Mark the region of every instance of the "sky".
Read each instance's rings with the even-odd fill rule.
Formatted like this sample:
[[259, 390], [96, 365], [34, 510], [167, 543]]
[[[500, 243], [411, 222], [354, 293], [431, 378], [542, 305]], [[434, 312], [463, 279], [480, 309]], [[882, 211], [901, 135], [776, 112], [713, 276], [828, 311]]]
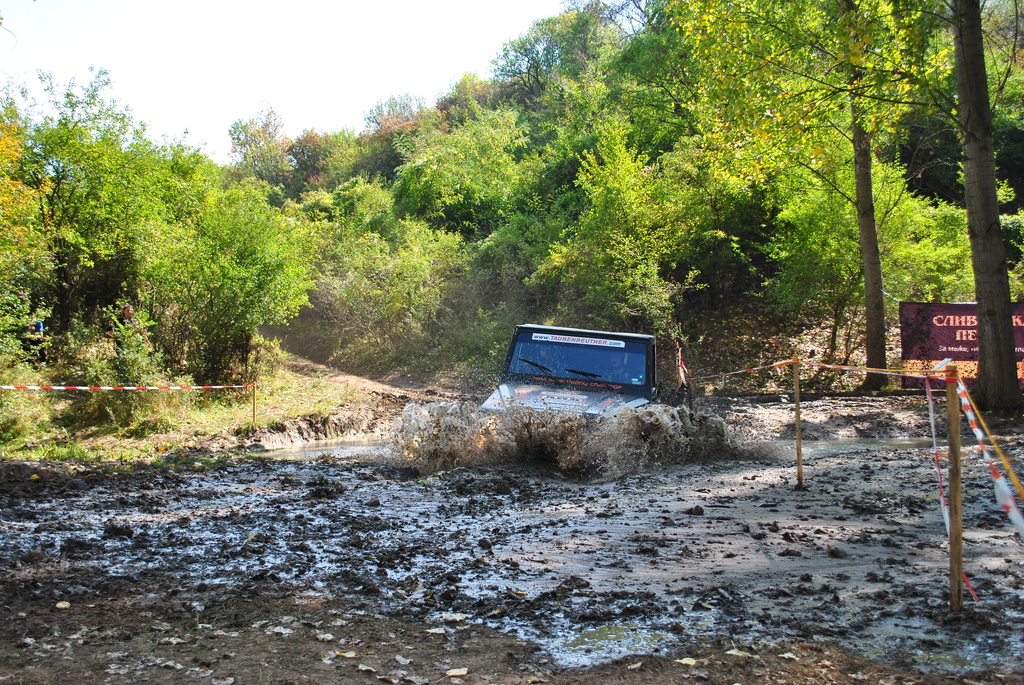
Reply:
[[179, 0], [175, 3], [140, 0], [5, 0], [0, 7], [0, 68], [6, 81], [38, 87], [37, 70], [52, 73], [57, 83], [90, 81], [89, 67], [107, 70], [114, 85], [107, 95], [130, 107], [135, 118], [147, 124], [150, 138], [181, 140], [202, 148], [219, 163], [228, 162], [230, 125], [236, 120], [253, 118], [269, 105], [282, 117], [286, 133], [292, 137], [311, 127], [320, 131], [363, 130], [365, 114], [376, 102], [404, 92], [424, 98], [430, 105], [467, 71], [489, 77], [492, 62], [504, 43], [528, 31], [534, 21], [560, 13], [561, 0], [392, 0], [384, 3], [332, 0]]

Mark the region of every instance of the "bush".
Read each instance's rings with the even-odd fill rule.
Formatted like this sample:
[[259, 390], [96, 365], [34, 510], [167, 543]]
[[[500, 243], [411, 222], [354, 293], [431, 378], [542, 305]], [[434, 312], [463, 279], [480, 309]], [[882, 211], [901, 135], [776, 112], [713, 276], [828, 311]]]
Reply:
[[[160, 357], [154, 353], [146, 332], [152, 324], [145, 312], [135, 312], [139, 323], [135, 326], [119, 322], [113, 308], [107, 311], [114, 337], [113, 354], [96, 355], [85, 361], [85, 384], [91, 386], [151, 386], [190, 385], [193, 381], [186, 376], [169, 380], [164, 372]], [[124, 428], [145, 424], [149, 426], [146, 432], [155, 432], [169, 428], [183, 417], [192, 400], [192, 393], [187, 391], [141, 391], [92, 390], [78, 407], [82, 412], [100, 419], [105, 416], [115, 427]]]
[[260, 325], [283, 323], [295, 315], [306, 300], [306, 290], [312, 285], [307, 268], [309, 240], [305, 227], [265, 204], [260, 185], [245, 183], [210, 196], [196, 226], [167, 227], [160, 242], [153, 244], [145, 272], [150, 287], [147, 297], [159, 326], [154, 332], [154, 340], [167, 354], [171, 368], [184, 370], [206, 384], [254, 380], [249, 356], [256, 347], [255, 336]]
[[457, 235], [432, 230], [418, 222], [402, 221], [393, 244], [375, 233], [351, 236], [335, 247], [335, 256], [319, 280], [317, 290], [312, 294], [318, 309], [337, 328], [340, 348], [338, 357], [344, 361], [377, 365], [418, 355], [429, 340], [425, 327], [436, 318], [449, 287], [452, 273], [462, 262], [461, 241]]

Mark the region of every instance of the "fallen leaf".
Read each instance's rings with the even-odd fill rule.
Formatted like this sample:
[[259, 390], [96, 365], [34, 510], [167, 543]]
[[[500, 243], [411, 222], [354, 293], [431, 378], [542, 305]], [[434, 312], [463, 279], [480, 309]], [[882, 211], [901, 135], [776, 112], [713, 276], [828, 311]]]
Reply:
[[329, 642], [334, 640], [334, 636], [329, 633], [319, 633], [315, 635], [318, 641]]
[[386, 675], [382, 676], [377, 676], [378, 680], [389, 683], [398, 683], [399, 681], [392, 677], [393, 676]]
[[439, 627], [435, 628], [427, 629], [425, 632], [433, 634], [445, 634], [445, 629], [442, 627]]
[[156, 622], [150, 627], [154, 630], [164, 632], [170, 631], [173, 627], [169, 624], [164, 622]]
[[457, 668], [448, 670], [445, 674], [446, 677], [457, 677], [464, 676], [468, 674], [468, 668]]
[[627, 668], [629, 670], [637, 670], [641, 668], [643, 664], [643, 662], [641, 661], [634, 664], [628, 665]]
[[462, 613], [442, 613], [442, 619], [446, 622], [460, 622], [465, 620], [469, 615]]
[[795, 661], [799, 659], [798, 657], [790, 652], [786, 652], [788, 653], [780, 654], [778, 658], [793, 660]]
[[60, 601], [55, 605], [57, 609], [64, 610], [69, 609], [71, 605], [70, 604], [69, 602], [65, 601]]
[[236, 682], [234, 677], [228, 677], [224, 678], [211, 678], [211, 685], [232, 685]]
[[696, 665], [697, 660], [692, 658], [686, 657], [688, 658], [678, 659], [674, 661], [682, 665], [686, 665], [691, 666]]
[[346, 652], [337, 652], [337, 656], [349, 659], [354, 658], [358, 655], [352, 651]]
[[281, 626], [276, 626], [276, 627], [269, 629], [264, 632], [267, 634], [274, 634], [287, 635], [296, 632], [292, 629]]
[[739, 656], [748, 657], [753, 656], [746, 652], [736, 649], [732, 649], [725, 652], [727, 654], [735, 656]]
[[165, 638], [158, 639], [158, 644], [171, 645], [175, 645], [182, 644], [186, 642], [185, 640], [179, 637], [169, 637]]
[[431, 681], [427, 678], [422, 676], [416, 675], [407, 675], [402, 678], [402, 681], [405, 682], [411, 683], [414, 685], [426, 685]]
[[407, 665], [412, 663], [412, 659], [406, 658], [400, 655], [396, 655], [395, 660], [401, 665]]
[[376, 669], [373, 668], [367, 665], [361, 663], [357, 666], [359, 671], [370, 672], [376, 672]]

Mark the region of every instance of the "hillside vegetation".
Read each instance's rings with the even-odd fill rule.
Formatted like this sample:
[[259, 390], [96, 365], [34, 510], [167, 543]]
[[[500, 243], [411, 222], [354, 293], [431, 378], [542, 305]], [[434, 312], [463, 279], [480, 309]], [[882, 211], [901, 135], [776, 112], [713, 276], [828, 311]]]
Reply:
[[[507, 43], [495, 58], [491, 79], [467, 73], [433, 103], [395, 93], [368, 111], [364, 131], [305, 131], [290, 139], [273, 108], [242, 117], [230, 128], [233, 162], [222, 167], [186, 144], [153, 141], [124, 105], [109, 98], [110, 76], [98, 70], [89, 83], [58, 83], [43, 75], [49, 103], [28, 104], [13, 87], [4, 94], [0, 136], [0, 382], [90, 384], [246, 383], [275, 373], [276, 343], [257, 334], [262, 325], [290, 326], [319, 359], [348, 370], [404, 370], [421, 374], [494, 372], [514, 324], [526, 322], [656, 333], [669, 380], [678, 341], [694, 372], [715, 373], [796, 354], [825, 362], [871, 362], [867, 333], [893, 361], [895, 301], [962, 301], [975, 299], [956, 113], [953, 29], [924, 2], [895, 12], [888, 4], [750, 2], [738, 16], [732, 3], [578, 2]], [[1007, 2], [993, 2], [984, 15], [1004, 242], [1013, 293], [1022, 294], [1024, 87], [1015, 40], [1018, 19]], [[61, 409], [66, 421], [134, 430], [180, 418], [157, 395], [96, 395]], [[0, 443], [19, 444], [49, 422], [55, 408], [32, 396], [0, 393]], [[866, 256], [863, 192], [867, 180], [882, 285], [864, 288], [874, 269]], [[818, 387], [855, 384], [859, 379], [819, 376]], [[129, 325], [117, 318], [127, 303], [136, 309]], [[766, 387], [773, 379], [754, 377], [747, 388]], [[39, 320], [44, 334], [27, 332]]]

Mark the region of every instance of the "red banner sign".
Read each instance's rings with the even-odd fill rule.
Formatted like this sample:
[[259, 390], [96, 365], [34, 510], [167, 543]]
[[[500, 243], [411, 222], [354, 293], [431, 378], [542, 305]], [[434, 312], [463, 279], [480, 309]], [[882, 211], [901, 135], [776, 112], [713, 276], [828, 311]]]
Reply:
[[[900, 321], [903, 368], [909, 371], [925, 371], [933, 368], [943, 359], [950, 358], [955, 362], [960, 376], [969, 387], [977, 374], [978, 355], [977, 328], [977, 306], [973, 304], [936, 304], [900, 302]], [[1024, 303], [1016, 303], [1012, 308], [1018, 376], [1024, 389]], [[915, 379], [903, 378], [903, 387], [923, 387], [923, 382]]]

